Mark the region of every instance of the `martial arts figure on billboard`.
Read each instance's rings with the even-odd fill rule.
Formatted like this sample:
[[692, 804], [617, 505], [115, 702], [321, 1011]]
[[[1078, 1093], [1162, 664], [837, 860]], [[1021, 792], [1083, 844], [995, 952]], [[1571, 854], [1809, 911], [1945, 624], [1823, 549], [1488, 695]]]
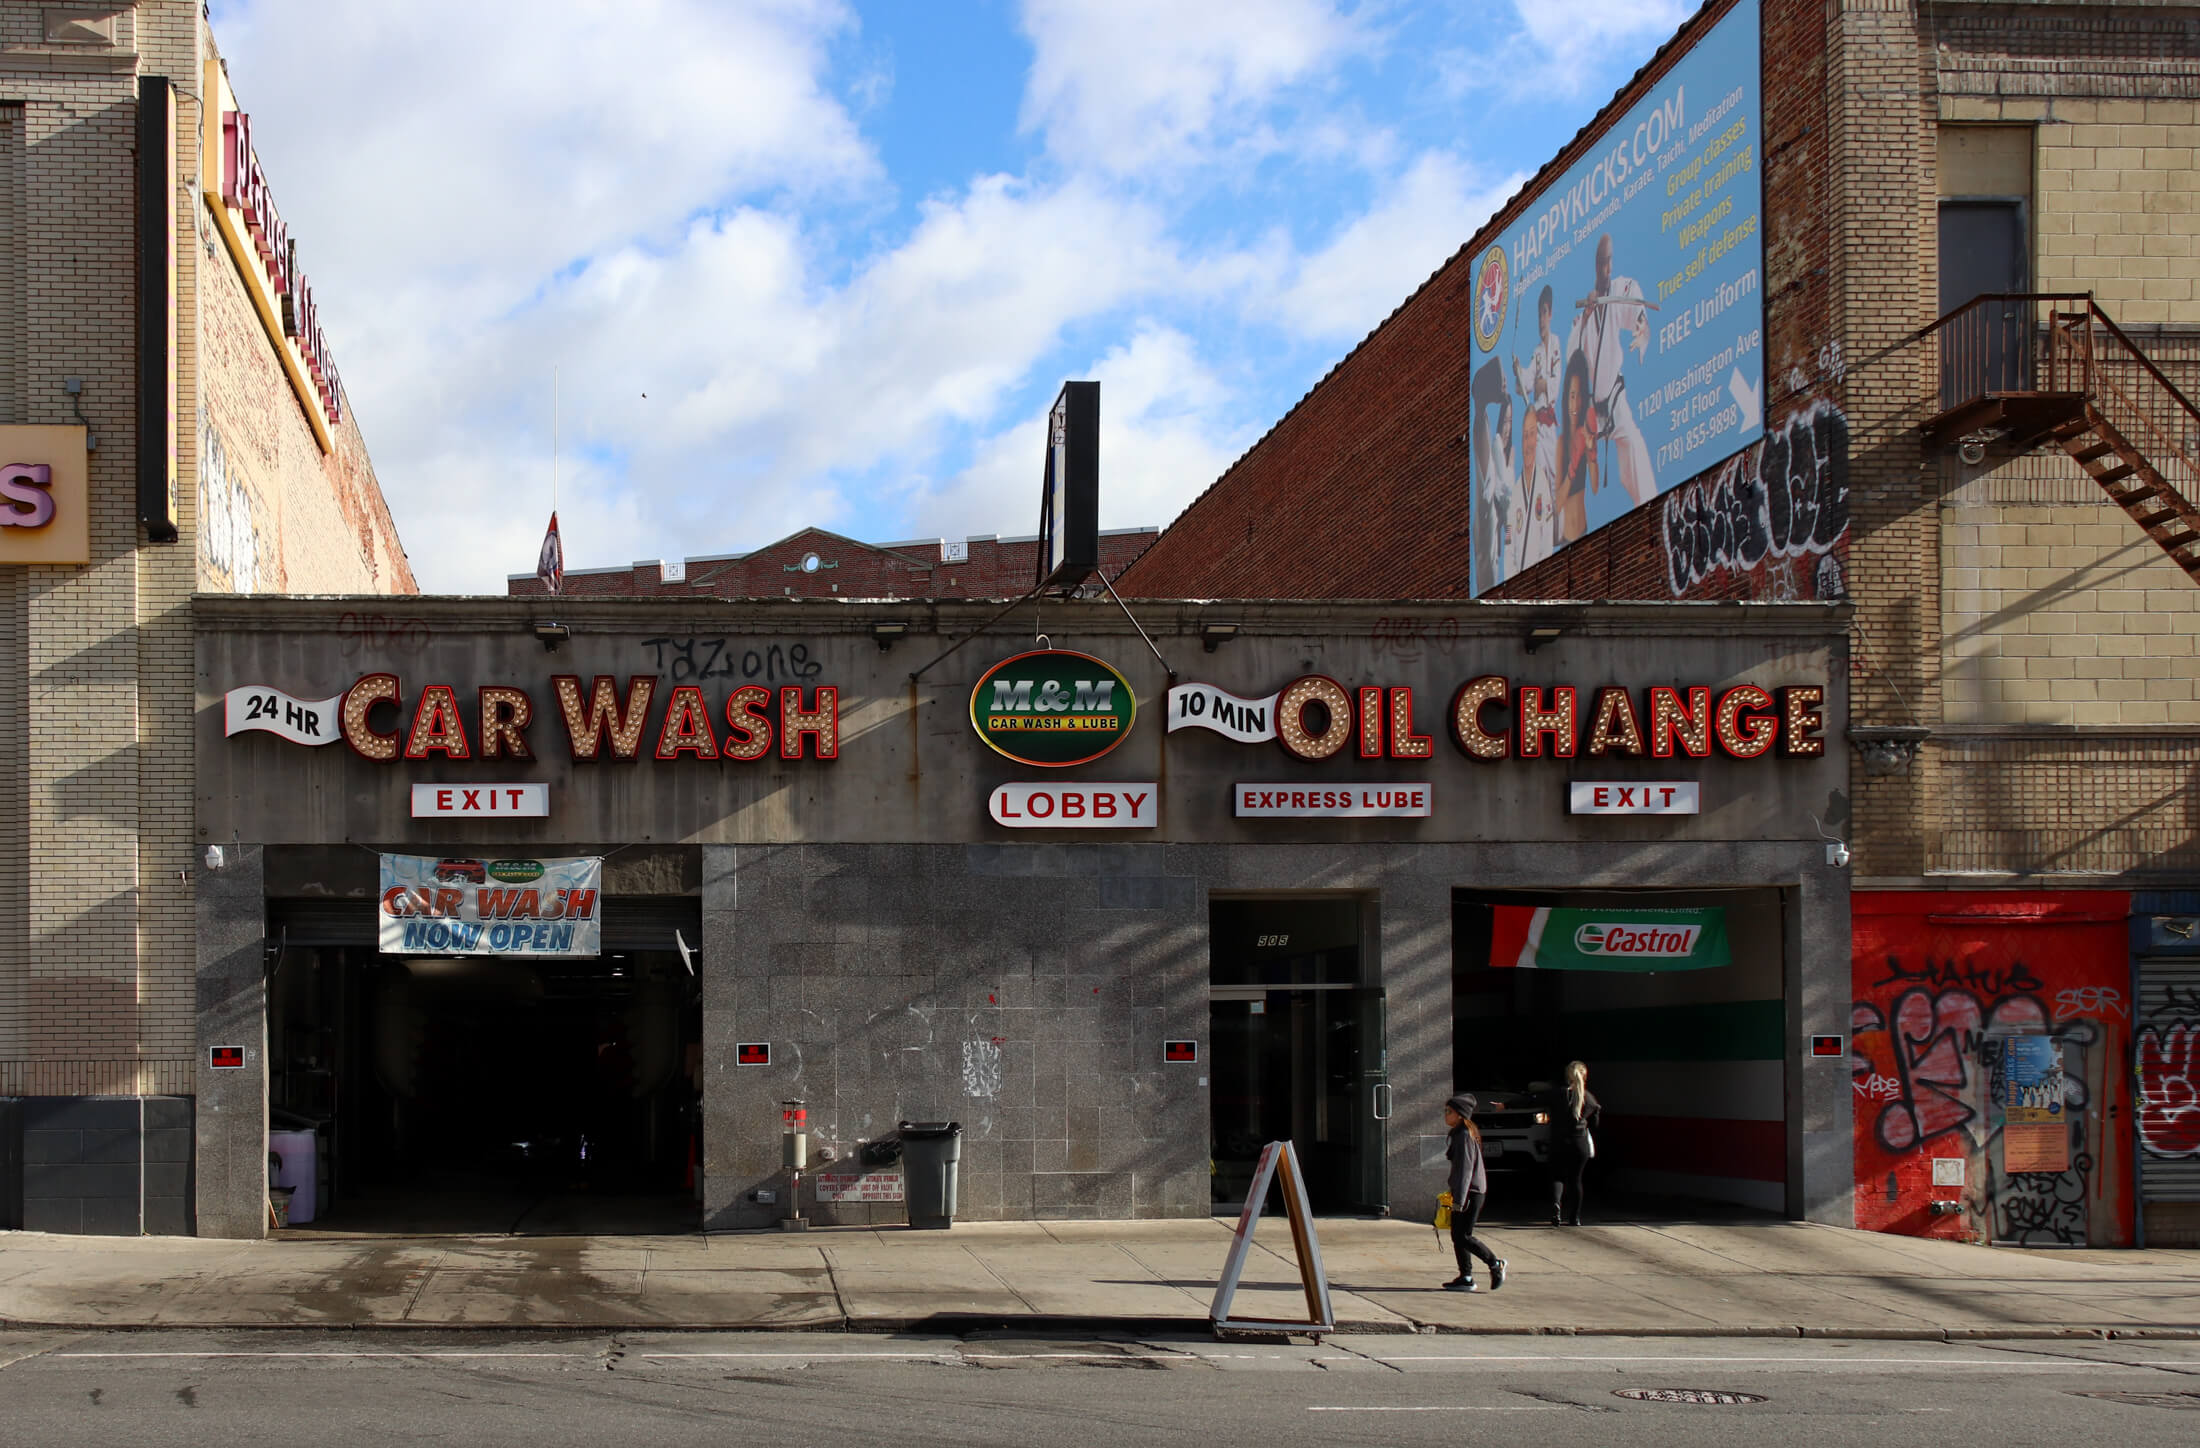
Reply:
[[[1470, 458], [1475, 471], [1477, 513], [1470, 523], [1470, 541], [1477, 554], [1476, 565], [1486, 571], [1497, 565], [1509, 573], [1517, 570], [1531, 503], [1521, 497], [1521, 481], [1513, 439], [1513, 406], [1501, 364], [1493, 358], [1475, 371], [1470, 384]], [[1548, 510], [1548, 492], [1543, 495]]]
[[1635, 421], [1625, 393], [1625, 352], [1631, 347], [1638, 359], [1646, 356], [1650, 338], [1648, 311], [1657, 309], [1645, 300], [1642, 288], [1634, 279], [1613, 275], [1613, 245], [1609, 232], [1600, 236], [1595, 250], [1595, 286], [1592, 295], [1575, 302], [1577, 313], [1569, 338], [1567, 351], [1585, 357], [1597, 436], [1611, 441], [1619, 478], [1634, 506], [1647, 501], [1658, 491], [1650, 451]]
[[1512, 364], [1523, 407], [1520, 475], [1525, 492], [1528, 526], [1520, 531], [1517, 551], [1505, 555], [1506, 577], [1556, 550], [1557, 540], [1554, 527], [1560, 429], [1558, 407], [1566, 354], [1553, 332], [1554, 293], [1549, 285], [1542, 287], [1537, 306], [1538, 338], [1524, 367], [1516, 353]]

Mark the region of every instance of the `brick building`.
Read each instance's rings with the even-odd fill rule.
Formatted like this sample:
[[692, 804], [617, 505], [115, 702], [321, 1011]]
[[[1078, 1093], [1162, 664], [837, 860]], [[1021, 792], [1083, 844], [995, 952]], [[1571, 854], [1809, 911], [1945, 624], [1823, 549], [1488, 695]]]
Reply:
[[[895, 599], [926, 598], [1014, 598], [1031, 589], [1035, 576], [1038, 538], [974, 535], [958, 543], [936, 538], [870, 545], [823, 529], [808, 528], [748, 553], [693, 557], [677, 562], [644, 559], [624, 568], [568, 569], [560, 591], [568, 596], [673, 597], [760, 599], [777, 597]], [[1154, 528], [1102, 530], [1099, 557], [1100, 570], [1112, 579], [1158, 535]], [[535, 574], [508, 575], [509, 595], [541, 595], [545, 588]]]
[[[1134, 566], [1122, 586], [1141, 594], [1543, 600], [1635, 599], [1850, 600], [1854, 787], [1814, 818], [1853, 849], [1856, 1222], [1885, 1230], [2039, 1243], [2200, 1242], [2200, 1110], [2191, 1105], [2200, 1004], [2192, 920], [2200, 905], [2200, 659], [2200, 513], [2195, 512], [2200, 340], [2200, 45], [2190, 4], [1883, 0], [1711, 0], [1559, 155], [1245, 455]], [[1561, 212], [1591, 173], [1647, 146], [1660, 180], [1646, 227], [1679, 244], [1669, 276], [1636, 295], [1597, 282], [1559, 295], [1560, 366], [1577, 351], [1565, 311], [1647, 319], [1641, 347], [1621, 336], [1631, 423], [1613, 423], [1591, 342], [1581, 346], [1594, 407], [1579, 445], [1558, 425], [1557, 477], [1535, 461], [1554, 431], [1535, 414], [1536, 300], [1518, 280], [1540, 262], [1539, 216], [1562, 215], [1556, 250], [1624, 231], [1626, 214]], [[1692, 123], [1750, 69], [1718, 51], [1735, 22], [1761, 39], [1761, 112], [1748, 125], [1659, 150], [1642, 117], [1671, 104]], [[1732, 340], [1701, 375], [1661, 368], [1709, 311]], [[1661, 440], [1654, 488], [1613, 490], [1631, 429]], [[2062, 1087], [2052, 1120], [2010, 1093], [2035, 1070]], [[1744, 211], [1760, 204], [1761, 272], [1745, 275]], [[1703, 262], [1732, 289], [1708, 300], [1693, 288]]]
[[0, 721], [11, 766], [0, 779], [0, 1225], [92, 1232], [185, 1231], [191, 1225], [193, 1101], [201, 1092], [199, 1013], [211, 999], [195, 972], [195, 881], [205, 849], [194, 820], [191, 595], [201, 591], [414, 592], [413, 580], [293, 251], [198, 0], [52, 6], [8, 0], [0, 10], [0, 439], [12, 491], [0, 537]]

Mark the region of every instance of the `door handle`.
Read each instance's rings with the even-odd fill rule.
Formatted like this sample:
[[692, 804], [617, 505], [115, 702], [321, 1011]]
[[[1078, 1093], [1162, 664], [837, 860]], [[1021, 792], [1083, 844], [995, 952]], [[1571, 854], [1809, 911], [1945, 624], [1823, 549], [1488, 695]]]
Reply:
[[1373, 1118], [1377, 1121], [1386, 1121], [1391, 1118], [1394, 1101], [1393, 1096], [1393, 1088], [1388, 1082], [1374, 1084], [1372, 1095]]

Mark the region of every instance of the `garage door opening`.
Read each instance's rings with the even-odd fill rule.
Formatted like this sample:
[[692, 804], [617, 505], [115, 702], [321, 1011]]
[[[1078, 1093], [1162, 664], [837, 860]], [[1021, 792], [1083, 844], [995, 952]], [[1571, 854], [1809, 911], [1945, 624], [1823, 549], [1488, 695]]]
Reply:
[[270, 1143], [285, 1182], [296, 1182], [291, 1208], [307, 1208], [300, 1232], [536, 1235], [681, 1232], [699, 1230], [700, 1008], [697, 981], [670, 928], [619, 932], [607, 907], [604, 951], [595, 958], [386, 956], [364, 945], [296, 946], [284, 926], [269, 1005]]
[[1614, 1221], [1789, 1214], [1782, 891], [1764, 888], [1703, 891], [1454, 892], [1453, 1082], [1482, 1102], [1476, 1119], [1493, 1173], [1489, 1211], [1501, 1220], [1544, 1221], [1554, 1216], [1554, 1162], [1564, 1160], [1570, 1109], [1565, 1092], [1565, 1066], [1580, 1059], [1603, 1110], [1586, 1176], [1587, 1220]]

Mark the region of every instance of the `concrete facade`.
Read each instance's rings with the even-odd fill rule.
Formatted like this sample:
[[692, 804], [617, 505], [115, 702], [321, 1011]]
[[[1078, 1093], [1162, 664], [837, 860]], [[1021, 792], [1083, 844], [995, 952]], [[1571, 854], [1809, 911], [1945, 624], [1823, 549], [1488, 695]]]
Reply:
[[[222, 119], [201, 109], [202, 78], [221, 63], [196, 0], [58, 7], [5, 0], [0, 18], [0, 423], [85, 426], [89, 472], [89, 564], [0, 563], [0, 744], [14, 765], [0, 780], [0, 1096], [61, 1103], [88, 1098], [178, 1102], [189, 1115], [197, 1037], [189, 597], [202, 587], [411, 591], [414, 585], [349, 408], [324, 445], [276, 358], [283, 346], [246, 300], [246, 283], [215, 231], [221, 179], [201, 174], [202, 140]], [[138, 110], [141, 77], [165, 77], [175, 84], [176, 539], [152, 542], [139, 520]], [[73, 1209], [81, 1230], [179, 1230], [189, 1219], [138, 1207], [134, 1188], [126, 1215]], [[47, 1201], [36, 1163], [28, 1163], [23, 1198]], [[161, 1147], [147, 1135], [137, 1164], [153, 1174]]]
[[[1160, 1042], [1208, 1036], [1210, 903], [1238, 894], [1349, 894], [1378, 922], [1367, 981], [1387, 992], [1391, 1080], [1401, 1107], [1387, 1147], [1394, 1210], [1417, 1214], [1431, 1206], [1424, 1119], [1452, 1088], [1453, 889], [1758, 886], [1781, 892], [1789, 1213], [1847, 1221], [1849, 1089], [1841, 1064], [1804, 1060], [1805, 1035], [1846, 1028], [1847, 882], [1811, 822], [1843, 807], [1847, 757], [1471, 761], [1444, 739], [1444, 703], [1463, 680], [1488, 672], [1544, 687], [1825, 684], [1825, 735], [1838, 741], [1846, 694], [1839, 611], [1821, 606], [1598, 607], [1567, 612], [1561, 641], [1522, 655], [1535, 606], [1270, 604], [1231, 607], [1235, 638], [1203, 652], [1203, 604], [1142, 604], [1138, 618], [1180, 677], [1258, 698], [1305, 674], [1413, 690], [1416, 727], [1437, 741], [1428, 758], [1313, 762], [1162, 723], [1167, 676], [1122, 613], [1105, 601], [1046, 605], [1051, 644], [1105, 658], [1138, 694], [1140, 718], [1118, 749], [1061, 772], [1019, 766], [985, 748], [969, 719], [971, 686], [993, 662], [1031, 646], [1008, 622], [910, 677], [989, 614], [964, 605], [419, 599], [399, 645], [346, 653], [336, 632], [358, 599], [199, 599], [199, 837], [234, 852], [218, 900], [201, 895], [200, 986], [204, 1045], [252, 1042], [251, 897], [355, 900], [363, 930], [374, 913], [373, 850], [606, 855], [606, 892], [694, 898], [701, 917], [705, 1223], [761, 1226], [784, 1214], [778, 1103], [803, 1099], [820, 1146], [843, 1159], [905, 1118], [964, 1122], [962, 1211], [968, 1218], [1185, 1216], [1209, 1211], [1209, 1099], [1200, 1068], [1162, 1063]], [[427, 685], [451, 685], [470, 719], [477, 687], [519, 687], [535, 701], [531, 759], [372, 762], [347, 747], [304, 748], [263, 732], [224, 736], [222, 694], [248, 683], [326, 699], [377, 671], [399, 676], [401, 730]], [[698, 684], [714, 712], [746, 666], [802, 670], [797, 688], [839, 690], [838, 758], [652, 759], [677, 669], [665, 639], [707, 640], [735, 671]], [[1157, 830], [1006, 829], [986, 812], [994, 787], [1039, 778], [1153, 783], [1163, 803]], [[1229, 802], [1239, 780], [1431, 783], [1436, 812], [1420, 820], [1237, 819]], [[550, 688], [552, 675], [661, 678], [634, 760], [575, 760]], [[1695, 816], [1581, 819], [1566, 813], [1565, 782], [1602, 773], [1622, 778], [1699, 778], [1709, 803]], [[551, 817], [492, 824], [411, 819], [409, 783], [547, 782]], [[242, 1159], [244, 1123], [201, 1101], [201, 1160]], [[770, 1067], [738, 1066], [734, 1045], [771, 1042]], [[571, 631], [547, 654], [533, 628], [552, 617]], [[901, 1209], [817, 1206], [820, 1221]], [[249, 1094], [249, 1072], [227, 1072], [221, 1088]], [[873, 627], [906, 627], [882, 649]], [[202, 1232], [216, 1222], [202, 1187]]]

